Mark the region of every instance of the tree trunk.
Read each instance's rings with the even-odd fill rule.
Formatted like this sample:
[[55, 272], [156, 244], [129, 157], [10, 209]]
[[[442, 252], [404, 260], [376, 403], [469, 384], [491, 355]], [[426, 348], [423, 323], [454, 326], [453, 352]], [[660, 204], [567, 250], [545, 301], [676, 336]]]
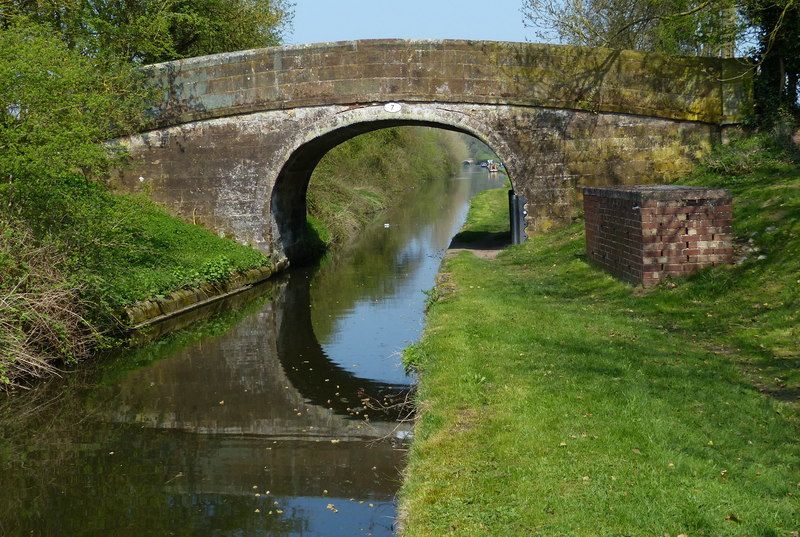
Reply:
[[787, 100], [790, 105], [797, 107], [798, 105], [798, 84], [800, 81], [800, 73], [795, 72], [791, 72], [788, 74], [787, 95]]

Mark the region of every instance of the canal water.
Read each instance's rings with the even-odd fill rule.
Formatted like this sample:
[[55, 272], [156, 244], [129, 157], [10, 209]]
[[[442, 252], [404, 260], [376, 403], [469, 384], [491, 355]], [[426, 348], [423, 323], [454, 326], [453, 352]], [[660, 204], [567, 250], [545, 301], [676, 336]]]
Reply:
[[481, 170], [436, 182], [412, 194], [359, 236], [359, 240], [314, 268], [297, 270], [217, 306], [218, 315], [141, 348], [98, 361], [28, 392], [0, 400], [0, 535], [89, 536], [391, 535], [394, 530], [397, 491], [411, 433], [406, 398], [414, 381], [402, 368], [400, 351], [418, 339], [423, 328], [425, 300], [451, 238], [463, 223], [471, 196], [479, 191], [504, 185]]

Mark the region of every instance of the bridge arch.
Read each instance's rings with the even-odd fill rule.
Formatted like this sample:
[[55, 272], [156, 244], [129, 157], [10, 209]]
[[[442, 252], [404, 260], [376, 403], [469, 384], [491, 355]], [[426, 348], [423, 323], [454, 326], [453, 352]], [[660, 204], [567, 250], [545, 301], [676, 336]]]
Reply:
[[[741, 121], [749, 107], [748, 67], [735, 59], [692, 58], [584, 47], [455, 40], [438, 41], [368, 40], [258, 49], [181, 60], [145, 67], [152, 81], [163, 90], [163, 101], [155, 108], [149, 131], [125, 138], [134, 165], [117, 171], [111, 182], [121, 191], [142, 191], [178, 215], [268, 253], [278, 268], [295, 255], [305, 229], [305, 192], [311, 172], [326, 151], [350, 137], [379, 128], [401, 125], [426, 125], [469, 133], [491, 146], [506, 163], [517, 191], [528, 199], [528, 231], [542, 230], [571, 218], [577, 186], [654, 183], [681, 174], [720, 137], [722, 129]], [[400, 110], [385, 108], [386, 103], [400, 103]]]
[[276, 177], [269, 205], [273, 251], [279, 256], [294, 260], [304, 257], [303, 245], [306, 241], [306, 197], [309, 183], [314, 170], [322, 159], [330, 150], [354, 137], [380, 129], [403, 126], [424, 126], [468, 134], [488, 145], [504, 161], [513, 186], [518, 164], [506, 140], [492, 126], [480, 121], [472, 115], [441, 104], [399, 103], [383, 103], [352, 108], [315, 123], [308, 130], [297, 135], [280, 158], [285, 163]]

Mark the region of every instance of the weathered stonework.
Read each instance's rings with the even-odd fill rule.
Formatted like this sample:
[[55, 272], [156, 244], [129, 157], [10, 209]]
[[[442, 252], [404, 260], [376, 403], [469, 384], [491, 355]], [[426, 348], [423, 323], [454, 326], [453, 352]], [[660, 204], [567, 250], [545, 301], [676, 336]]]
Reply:
[[629, 187], [583, 188], [584, 202], [587, 258], [623, 280], [648, 287], [662, 282], [665, 277], [691, 274], [703, 268], [731, 262], [732, 256], [732, 198], [727, 190], [662, 185]]
[[[505, 162], [515, 189], [528, 199], [528, 228], [534, 232], [570, 217], [578, 185], [623, 184], [646, 177], [655, 182], [678, 176], [719, 138], [721, 126], [739, 121], [747, 109], [748, 85], [742, 77], [719, 78], [742, 69], [736, 60], [673, 58], [636, 52], [543, 45], [458, 41], [405, 41], [389, 40], [272, 48], [203, 57], [149, 66], [150, 75], [164, 88], [164, 102], [154, 114], [154, 130], [126, 139], [134, 164], [114, 176], [115, 186], [128, 191], [144, 191], [185, 218], [252, 245], [273, 256], [274, 262], [303, 255], [307, 185], [314, 167], [329, 149], [352, 137], [375, 129], [403, 125], [434, 126], [472, 134], [490, 145]], [[395, 101], [400, 107], [384, 107]]]
[[166, 98], [159, 115], [161, 126], [268, 110], [301, 108], [312, 106], [394, 101], [521, 105], [621, 113], [711, 123], [736, 123], [742, 118], [742, 102], [748, 98], [747, 86], [738, 75], [748, 73], [747, 65], [736, 59], [677, 57], [649, 53], [560, 45], [454, 40], [435, 41], [365, 40], [267, 48], [193, 58], [149, 66], [150, 74], [164, 89]]

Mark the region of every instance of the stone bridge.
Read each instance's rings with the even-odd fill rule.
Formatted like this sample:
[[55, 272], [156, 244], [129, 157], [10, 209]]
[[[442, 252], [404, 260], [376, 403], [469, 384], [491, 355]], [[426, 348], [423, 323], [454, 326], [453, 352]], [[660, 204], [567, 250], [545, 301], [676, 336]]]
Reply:
[[745, 64], [733, 59], [683, 58], [605, 49], [500, 42], [373, 40], [271, 48], [215, 55], [148, 66], [148, 74], [163, 90], [163, 101], [153, 116], [152, 130], [125, 139], [133, 158], [132, 165], [116, 173], [111, 181], [121, 190], [142, 191], [183, 217], [263, 250], [277, 262], [303, 255], [306, 209], [305, 196], [312, 171], [327, 151], [351, 137], [380, 128], [404, 125], [432, 126], [467, 133], [489, 144], [506, 164], [515, 190], [528, 198], [528, 231], [544, 229], [571, 216], [577, 186], [659, 181], [679, 174], [716, 141], [726, 126], [740, 122], [747, 111], [750, 93]]

